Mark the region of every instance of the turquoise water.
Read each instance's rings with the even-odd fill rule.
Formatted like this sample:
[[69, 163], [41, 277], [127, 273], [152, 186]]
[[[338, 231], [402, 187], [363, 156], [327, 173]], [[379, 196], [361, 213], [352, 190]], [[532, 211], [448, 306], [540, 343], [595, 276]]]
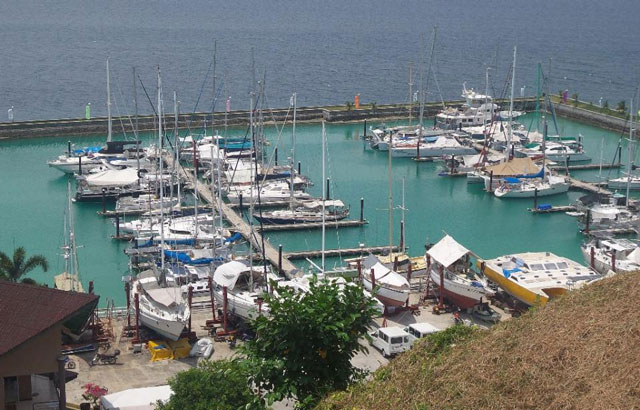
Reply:
[[[406, 221], [406, 239], [410, 255], [423, 254], [425, 241], [436, 242], [446, 231], [481, 257], [493, 257], [510, 252], [549, 251], [583, 262], [578, 247], [582, 239], [574, 219], [563, 214], [533, 215], [525, 210], [533, 205], [531, 200], [500, 200], [483, 192], [480, 185], [467, 185], [465, 178], [438, 177], [435, 163], [416, 163], [409, 159], [393, 159], [393, 195], [396, 208], [401, 202], [403, 177], [405, 181]], [[42, 254], [49, 260], [50, 268], [47, 274], [38, 269], [29, 274], [34, 279], [52, 285], [52, 276], [64, 270], [59, 248], [63, 242], [63, 217], [66, 206], [66, 177], [58, 171], [48, 167], [46, 161], [55, 157], [66, 150], [67, 138], [40, 138], [27, 140], [0, 142], [0, 164], [4, 185], [0, 200], [0, 250], [10, 254], [16, 246], [24, 246], [29, 254]], [[326, 175], [332, 179], [331, 196], [352, 205], [352, 218], [358, 218], [360, 197], [365, 197], [365, 217], [370, 223], [362, 228], [327, 229], [327, 248], [357, 247], [360, 242], [370, 246], [388, 244], [388, 160], [386, 154], [368, 149], [358, 136], [362, 134], [362, 124], [331, 124], [326, 126], [328, 143]], [[102, 208], [100, 204], [74, 203], [77, 243], [83, 246], [78, 252], [82, 280], [86, 288], [88, 281], [93, 281], [104, 305], [107, 297], [122, 305], [125, 299], [121, 277], [128, 274], [128, 261], [123, 252], [128, 244], [110, 239], [115, 230], [111, 221], [95, 214]], [[296, 156], [302, 163], [302, 170], [317, 184], [309, 191], [319, 197], [321, 190], [321, 126], [317, 124], [298, 125]], [[611, 162], [620, 134], [565, 120], [559, 119], [560, 131], [567, 135], [583, 134], [587, 152], [598, 162], [602, 136], [605, 142], [604, 159]], [[321, 249], [321, 230], [284, 233], [271, 233], [267, 235], [275, 247], [282, 243], [285, 251]], [[580, 192], [571, 192], [565, 195], [542, 199], [543, 203], [566, 204], [581, 196]], [[281, 138], [279, 156], [282, 164], [290, 148], [290, 130], [285, 129]], [[103, 137], [74, 138], [73, 142], [79, 146], [101, 144]], [[394, 239], [398, 242], [401, 211], [394, 210]], [[597, 171], [574, 172], [576, 177], [588, 180], [597, 180]], [[274, 148], [277, 133], [271, 126], [266, 132]], [[336, 258], [327, 261], [328, 267], [338, 263]], [[611, 170], [611, 177], [619, 175], [619, 170]], [[622, 161], [627, 161], [625, 147]]]

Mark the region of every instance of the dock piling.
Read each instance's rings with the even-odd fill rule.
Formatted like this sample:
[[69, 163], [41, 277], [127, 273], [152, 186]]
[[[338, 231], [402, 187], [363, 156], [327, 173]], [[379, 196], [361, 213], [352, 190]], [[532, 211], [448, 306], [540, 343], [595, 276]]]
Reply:
[[326, 194], [325, 199], [328, 200], [330, 199], [330, 178], [327, 178], [326, 183]]
[[590, 211], [591, 213], [590, 209], [588, 209], [586, 215], [586, 220], [585, 233], [588, 234], [589, 234], [590, 222], [590, 216], [591, 218]]
[[276, 147], [274, 151], [274, 156], [275, 166], [278, 166], [278, 148]]
[[79, 156], [78, 159], [78, 174], [81, 175], [82, 175], [82, 156]]
[[364, 208], [364, 199], [362, 196], [360, 199], [360, 220], [361, 222], [364, 221], [364, 216], [363, 212]]
[[116, 237], [120, 237], [120, 218], [118, 214], [117, 213], [115, 218], [116, 232]]
[[366, 139], [367, 135], [367, 121], [365, 118], [364, 122], [363, 137], [363, 139]]
[[67, 153], [69, 157], [71, 154], [71, 142], [69, 139], [68, 144], [68, 148]]
[[[188, 302], [189, 310], [191, 313], [192, 305], [193, 293], [193, 289], [191, 285], [189, 285], [188, 288]], [[191, 334], [192, 328], [192, 316], [190, 313], [188, 320], [188, 330], [189, 334]]]
[[282, 251], [283, 249], [282, 244], [279, 244], [278, 247], [278, 274], [279, 276], [282, 275], [282, 257], [283, 253]]
[[595, 269], [595, 248], [592, 246], [590, 249], [590, 267], [593, 269]]
[[102, 212], [105, 213], [106, 211], [106, 193], [107, 189], [106, 188], [102, 188], [101, 193], [102, 191]]
[[538, 209], [538, 189], [537, 186], [534, 190], [534, 199], [533, 208], [534, 210]]
[[211, 276], [208, 277], [208, 282], [210, 297], [213, 319], [214, 323], [216, 320], [216, 315], [215, 300], [213, 292], [214, 292], [212, 280]]
[[489, 190], [489, 192], [493, 192], [493, 188], [492, 190], [493, 184], [492, 186], [493, 182], [493, 170], [491, 170], [490, 173]]
[[299, 160], [297, 165], [298, 175], [301, 175], [301, 163]]

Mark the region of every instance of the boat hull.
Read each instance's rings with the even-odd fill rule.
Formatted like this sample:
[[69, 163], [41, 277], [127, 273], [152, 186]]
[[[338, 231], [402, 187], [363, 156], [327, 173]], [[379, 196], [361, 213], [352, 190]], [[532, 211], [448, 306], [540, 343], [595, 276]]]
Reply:
[[[409, 297], [409, 293], [407, 292], [386, 287], [382, 284], [375, 284], [378, 289], [374, 296], [387, 307], [397, 307], [404, 306], [407, 302]], [[372, 290], [371, 281], [365, 277], [363, 277], [362, 281], [365, 289], [368, 291], [373, 293]]]
[[144, 309], [140, 309], [140, 313], [139, 316], [141, 324], [157, 333], [163, 337], [170, 340], [177, 341], [180, 337], [186, 325], [182, 322], [166, 320], [150, 314], [144, 311]]
[[[499, 198], [534, 198], [536, 195], [536, 190], [528, 190], [511, 189], [506, 191], [499, 188], [494, 191], [495, 196]], [[541, 189], [537, 191], [537, 197], [542, 197], [565, 193], [569, 190], [569, 184], [557, 184], [547, 188]]]
[[526, 288], [505, 277], [500, 271], [500, 268], [494, 266], [480, 260], [478, 260], [478, 265], [479, 267], [488, 279], [497, 284], [504, 290], [512, 296], [524, 303], [530, 306], [538, 305], [545, 306], [549, 299], [547, 296], [541, 295]]
[[[452, 303], [462, 309], [469, 309], [482, 301], [486, 301], [489, 295], [482, 292], [477, 288], [452, 281], [446, 278], [443, 278], [444, 285], [443, 296]], [[439, 289], [441, 281], [439, 273], [431, 270], [430, 277], [435, 284]]]

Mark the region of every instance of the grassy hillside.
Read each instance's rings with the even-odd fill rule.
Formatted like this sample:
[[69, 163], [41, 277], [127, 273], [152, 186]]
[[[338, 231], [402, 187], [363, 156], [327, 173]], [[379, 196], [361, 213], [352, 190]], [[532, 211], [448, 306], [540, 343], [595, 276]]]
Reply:
[[[464, 331], [453, 329], [427, 343], [421, 343], [376, 372], [371, 381], [355, 386], [348, 391], [334, 394], [319, 405], [323, 409], [483, 409], [543, 409], [619, 409], [640, 408], [640, 317], [637, 306], [640, 296], [640, 274], [631, 274], [603, 280], [551, 302], [546, 307], [501, 324], [488, 331]], [[436, 346], [453, 341], [453, 346]]]

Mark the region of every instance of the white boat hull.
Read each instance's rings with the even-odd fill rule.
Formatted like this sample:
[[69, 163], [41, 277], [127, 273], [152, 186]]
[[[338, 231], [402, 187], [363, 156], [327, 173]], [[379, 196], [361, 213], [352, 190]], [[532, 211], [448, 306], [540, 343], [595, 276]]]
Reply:
[[[425, 144], [425, 146], [421, 146], [419, 152], [420, 152], [419, 157], [435, 157], [450, 156], [473, 155], [478, 154], [474, 148], [468, 147], [436, 148], [432, 148]], [[417, 147], [394, 147], [392, 150], [392, 157], [404, 157], [413, 158], [418, 157], [418, 151]]]
[[[536, 191], [533, 189], [526, 189], [522, 190], [517, 188], [506, 190], [501, 188], [497, 188], [494, 192], [495, 196], [499, 198], [534, 198], [536, 195]], [[565, 183], [551, 185], [547, 188], [537, 189], [537, 197], [542, 197], [565, 193], [569, 190], [569, 184]]]
[[[378, 289], [374, 296], [379, 300], [386, 306], [395, 306], [397, 307], [405, 305], [409, 297], [408, 291], [398, 290], [387, 287], [385, 287], [383, 283], [376, 283], [376, 287], [378, 287]], [[372, 285], [370, 279], [365, 276], [364, 275], [362, 279], [363, 284], [365, 289], [370, 292], [373, 293]]]
[[147, 312], [141, 307], [139, 316], [141, 324], [157, 333], [163, 337], [174, 341], [178, 340], [185, 327], [185, 323], [181, 322], [168, 320], [166, 319], [160, 318]]

